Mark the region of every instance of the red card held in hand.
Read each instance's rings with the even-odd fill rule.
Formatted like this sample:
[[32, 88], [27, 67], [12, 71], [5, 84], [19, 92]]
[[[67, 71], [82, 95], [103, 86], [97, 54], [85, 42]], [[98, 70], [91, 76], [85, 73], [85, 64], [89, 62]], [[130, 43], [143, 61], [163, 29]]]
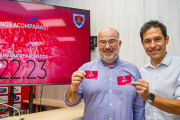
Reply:
[[98, 71], [93, 71], [85, 70], [86, 75], [85, 78], [88, 79], [93, 79], [97, 80], [98, 78]]
[[131, 75], [127, 75], [125, 76], [119, 76], [117, 77], [117, 81], [118, 85], [127, 85], [131, 84], [132, 80]]

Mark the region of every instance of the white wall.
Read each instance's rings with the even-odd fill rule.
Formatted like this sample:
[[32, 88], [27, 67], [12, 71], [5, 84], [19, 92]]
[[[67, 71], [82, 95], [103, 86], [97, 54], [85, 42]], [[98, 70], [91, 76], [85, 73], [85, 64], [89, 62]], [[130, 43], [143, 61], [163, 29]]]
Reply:
[[[41, 0], [41, 2], [52, 5], [63, 6], [77, 8], [90, 10], [90, 20], [91, 36], [97, 36], [98, 32], [102, 29], [106, 27], [112, 27], [116, 29], [120, 32], [120, 38], [122, 41], [122, 46], [120, 50], [120, 58], [127, 61], [134, 63], [139, 68], [148, 63], [150, 58], [146, 55], [141, 43], [139, 35], [140, 28], [143, 24], [145, 22], [151, 19], [156, 19], [161, 21], [167, 26], [168, 34], [170, 37], [170, 41], [167, 47], [167, 51], [171, 54], [175, 55], [180, 56], [180, 51], [179, 47], [180, 43], [179, 24], [179, 10], [180, 0]], [[91, 60], [97, 59], [99, 57], [97, 48], [91, 51]]]
[[[112, 27], [116, 29], [120, 32], [120, 38], [122, 41], [122, 46], [120, 50], [120, 58], [127, 61], [134, 63], [140, 69], [144, 65], [148, 63], [150, 59], [146, 54], [142, 46], [141, 41], [139, 35], [140, 28], [143, 24], [145, 22], [152, 19], [156, 19], [161, 21], [167, 26], [168, 34], [170, 38], [169, 44], [167, 46], [167, 51], [173, 55], [180, 56], [180, 41], [179, 26], [180, 28], [179, 10], [180, 0], [40, 0], [46, 4], [61, 6], [77, 8], [90, 10], [90, 20], [91, 36], [97, 36], [100, 30], [106, 27]], [[45, 86], [43, 92], [43, 98], [54, 99], [63, 99], [63, 95], [64, 91], [69, 87], [67, 86], [60, 86], [54, 85], [56, 86]], [[97, 59], [99, 57], [97, 48], [91, 51], [91, 60]], [[36, 94], [38, 94], [41, 88], [39, 87]]]

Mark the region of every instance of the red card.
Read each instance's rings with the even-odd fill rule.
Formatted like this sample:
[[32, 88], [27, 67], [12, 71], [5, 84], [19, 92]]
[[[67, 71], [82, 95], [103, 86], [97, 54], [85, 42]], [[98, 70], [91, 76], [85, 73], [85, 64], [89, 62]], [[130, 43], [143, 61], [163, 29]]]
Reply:
[[117, 79], [118, 85], [129, 85], [132, 81], [131, 75], [127, 75], [125, 76], [118, 76]]
[[86, 70], [85, 72], [86, 74], [85, 78], [88, 79], [96, 79], [97, 81], [98, 77], [98, 71], [90, 71]]

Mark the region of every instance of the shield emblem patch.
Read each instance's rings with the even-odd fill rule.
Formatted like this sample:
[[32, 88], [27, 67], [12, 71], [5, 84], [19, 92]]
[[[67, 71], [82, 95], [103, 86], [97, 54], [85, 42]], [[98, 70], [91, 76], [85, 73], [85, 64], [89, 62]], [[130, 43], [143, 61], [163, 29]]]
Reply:
[[85, 21], [85, 15], [81, 14], [77, 14], [73, 13], [73, 21], [76, 27], [79, 28], [80, 28], [84, 25]]

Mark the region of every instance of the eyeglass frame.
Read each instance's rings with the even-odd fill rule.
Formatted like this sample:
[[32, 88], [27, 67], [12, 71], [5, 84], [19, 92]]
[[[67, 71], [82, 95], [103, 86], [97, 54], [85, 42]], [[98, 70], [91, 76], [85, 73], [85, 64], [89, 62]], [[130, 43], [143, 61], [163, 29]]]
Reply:
[[97, 41], [101, 44], [102, 41], [105, 41], [106, 42], [104, 46], [100, 45], [101, 47], [105, 47], [107, 44], [108, 43], [110, 47], [111, 46], [115, 46], [113, 45], [112, 45], [108, 42], [111, 41], [113, 40], [115, 44], [115, 42], [118, 43], [116, 42], [120, 40], [110, 39], [109, 41], [103, 40], [101, 40]]

